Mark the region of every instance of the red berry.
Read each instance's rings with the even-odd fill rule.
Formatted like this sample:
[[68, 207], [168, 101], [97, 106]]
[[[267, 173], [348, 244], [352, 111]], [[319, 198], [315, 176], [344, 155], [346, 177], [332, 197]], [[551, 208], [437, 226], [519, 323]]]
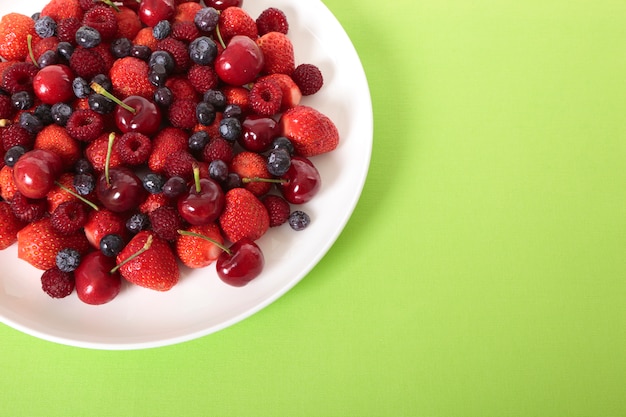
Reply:
[[129, 165], [140, 165], [147, 162], [152, 150], [152, 143], [149, 137], [141, 133], [135, 132], [126, 132], [117, 140], [117, 148], [122, 162]]
[[69, 272], [63, 272], [58, 267], [54, 267], [45, 271], [44, 271], [41, 277], [41, 285], [44, 292], [53, 298], [63, 298], [68, 296], [73, 292], [75, 284], [73, 274]]
[[270, 227], [276, 227], [286, 223], [289, 217], [291, 211], [289, 203], [283, 198], [277, 195], [270, 194], [272, 195], [266, 195], [262, 200], [263, 203], [268, 211], [270, 219]]
[[117, 20], [115, 16], [115, 13], [112, 8], [102, 5], [98, 5], [91, 8], [84, 14], [82, 24], [96, 29], [100, 34], [102, 40], [107, 42], [113, 40], [117, 34], [118, 28]]
[[252, 109], [256, 114], [264, 116], [272, 116], [280, 111], [282, 103], [282, 89], [278, 84], [270, 79], [256, 82], [250, 91], [249, 96], [250, 104]]
[[303, 95], [307, 96], [314, 94], [320, 90], [324, 84], [323, 75], [318, 67], [312, 64], [301, 64], [297, 66], [292, 74], [293, 79], [300, 89]]
[[85, 142], [91, 142], [98, 138], [104, 131], [104, 119], [102, 115], [90, 109], [74, 110], [74, 112], [70, 115], [65, 127], [72, 138]]
[[61, 233], [67, 235], [73, 234], [83, 229], [88, 219], [88, 212], [84, 203], [77, 201], [69, 201], [60, 204], [51, 214], [51, 223], [54, 228]]
[[158, 236], [167, 241], [174, 241], [179, 237], [178, 230], [183, 229], [183, 222], [176, 208], [165, 206], [156, 209], [149, 213], [149, 217], [152, 229]]
[[270, 7], [261, 12], [261, 13], [256, 20], [259, 36], [263, 35], [270, 32], [279, 32], [284, 34], [288, 34], [289, 26], [287, 18], [283, 11], [274, 7]]

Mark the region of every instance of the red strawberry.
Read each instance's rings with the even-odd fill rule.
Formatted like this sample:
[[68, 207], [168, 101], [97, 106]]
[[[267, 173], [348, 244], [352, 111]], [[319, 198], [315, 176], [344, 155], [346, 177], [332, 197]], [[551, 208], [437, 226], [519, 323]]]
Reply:
[[216, 87], [218, 83], [218, 77], [215, 71], [212, 66], [208, 65], [201, 65], [195, 64], [191, 66], [187, 75], [189, 80], [193, 86], [200, 94], [204, 94], [207, 90], [212, 89]]
[[[46, 196], [48, 204], [48, 212], [51, 213], [61, 204], [67, 202], [74, 201], [78, 201], [78, 198], [73, 195], [60, 187], [59, 185], [55, 184]], [[62, 185], [67, 189], [74, 190], [73, 183], [74, 178], [74, 174], [70, 172], [67, 172], [62, 174], [57, 180], [58, 183]]]
[[331, 119], [319, 111], [311, 107], [303, 105], [299, 105], [288, 110], [281, 116], [280, 123], [282, 134], [291, 140], [294, 146], [296, 153], [305, 157], [310, 157], [334, 150], [337, 146], [339, 142], [339, 133], [336, 126]]
[[118, 22], [115, 15], [116, 13], [109, 7], [103, 4], [94, 6], [84, 13], [82, 24], [96, 29], [100, 34], [102, 41], [108, 42], [113, 40], [116, 36], [118, 31]]
[[194, 22], [195, 14], [204, 7], [196, 2], [184, 2], [177, 5], [176, 9], [176, 13], [173, 20], [174, 23], [181, 22]]
[[288, 20], [284, 12], [277, 8], [271, 7], [262, 11], [256, 20], [259, 35], [263, 35], [270, 32], [275, 31], [287, 34], [289, 29], [289, 25]]
[[168, 206], [170, 203], [169, 199], [162, 193], [156, 194], [149, 194], [142, 204], [140, 204], [139, 209], [140, 213], [149, 214], [153, 211], [159, 208]]
[[282, 196], [276, 195], [271, 194], [264, 197], [262, 201], [268, 211], [270, 218], [270, 227], [276, 227], [281, 225], [287, 222], [291, 211], [290, 205]]
[[6, 201], [11, 200], [16, 192], [17, 192], [17, 188], [15, 184], [13, 173], [13, 168], [6, 165], [0, 169], [0, 197]]
[[69, 168], [81, 157], [81, 148], [77, 140], [71, 137], [65, 128], [55, 124], [51, 124], [42, 129], [37, 135], [35, 140], [34, 149], [43, 149], [51, 151], [55, 153], [61, 157], [64, 163], [65, 168]]
[[23, 61], [28, 55], [27, 35], [31, 35], [37, 37], [34, 27], [34, 20], [25, 15], [17, 13], [9, 13], [0, 19], [0, 56], [9, 61], [14, 60]]
[[[183, 264], [190, 268], [202, 268], [208, 266], [216, 260], [222, 252], [222, 249], [214, 243], [201, 237], [186, 235], [181, 235], [176, 242], [176, 253]], [[192, 226], [186, 231], [205, 236], [223, 245], [223, 239], [219, 227], [213, 223], [202, 226]]]
[[265, 194], [271, 189], [272, 183], [265, 181], [259, 181], [259, 179], [271, 179], [272, 175], [268, 172], [266, 159], [260, 154], [248, 151], [243, 151], [234, 156], [230, 164], [230, 171], [236, 173], [244, 182], [244, 188], [251, 192], [256, 196], [261, 196]]
[[17, 240], [17, 234], [26, 224], [15, 217], [9, 204], [5, 201], [0, 201], [0, 250], [3, 250], [15, 243]]
[[44, 218], [26, 226], [17, 233], [18, 257], [19, 258], [29, 263], [36, 268], [44, 270], [50, 269], [56, 265], [56, 255], [61, 249], [70, 248], [77, 250], [79, 253], [84, 254], [89, 250], [89, 243], [85, 235], [82, 231], [71, 235], [64, 235], [57, 231], [52, 225], [49, 216]]
[[150, 27], [142, 27], [137, 33], [132, 42], [134, 45], [138, 45], [147, 46], [153, 51], [155, 50], [157, 45], [158, 41], [153, 34], [153, 29]]
[[280, 73], [287, 74], [291, 74], [295, 68], [295, 60], [293, 44], [287, 36], [280, 32], [270, 32], [255, 40], [263, 53], [264, 61], [263, 72], [267, 74]]
[[117, 20], [118, 31], [117, 32], [117, 38], [126, 38], [132, 40], [136, 37], [138, 33], [142, 28], [141, 23], [136, 13], [131, 9], [127, 7], [119, 7], [119, 12], [115, 12], [115, 16]]
[[255, 20], [243, 9], [239, 7], [232, 6], [225, 9], [221, 12], [218, 25], [222, 38], [226, 44], [234, 35], [245, 35], [255, 40], [258, 36], [258, 31]]
[[290, 108], [294, 107], [300, 103], [303, 94], [298, 86], [290, 76], [286, 74], [275, 73], [261, 77], [256, 81], [260, 82], [268, 79], [274, 81], [280, 86], [282, 93], [281, 111], [285, 111]]
[[269, 229], [269, 215], [263, 203], [253, 194], [249, 191], [243, 188], [235, 188], [228, 191], [225, 195], [225, 205], [224, 210], [219, 219], [219, 223], [226, 238], [232, 242], [235, 242], [245, 237], [254, 240], [258, 239]]
[[79, 0], [50, 0], [43, 8], [41, 12], [41, 16], [50, 16], [57, 22], [62, 19], [73, 18], [81, 20], [83, 16], [83, 9], [81, 8]]
[[125, 224], [126, 219], [121, 215], [110, 211], [106, 209], [101, 209], [99, 210], [94, 210], [90, 212], [87, 222], [84, 227], [84, 233], [88, 241], [94, 248], [99, 249], [100, 241], [102, 238], [108, 234], [117, 234], [123, 237], [127, 237], [128, 233]]
[[109, 72], [109, 76], [113, 85], [114, 93], [116, 96], [122, 99], [132, 95], [136, 95], [151, 99], [153, 98], [156, 88], [148, 79], [149, 68], [148, 63], [140, 59], [133, 57], [125, 57], [115, 61]]
[[227, 104], [231, 104], [238, 105], [241, 109], [244, 114], [250, 111], [249, 90], [243, 87], [235, 86], [223, 86], [222, 89], [223, 94], [225, 95]]
[[[117, 257], [118, 264], [124, 262], [120, 269], [120, 275], [133, 284], [150, 289], [158, 291], [169, 291], [179, 280], [180, 275], [179, 268], [176, 258], [168, 242], [160, 238], [153, 233], [148, 231], [141, 231], [131, 239], [131, 240]], [[127, 261], [132, 256], [140, 252], [142, 253], [132, 259]], [[151, 243], [147, 245], [149, 238]]]
[[172, 127], [166, 127], [155, 136], [153, 140], [152, 152], [148, 160], [148, 167], [154, 172], [161, 173], [164, 171], [166, 162], [169, 155], [182, 150], [186, 150], [188, 145], [188, 135], [184, 130]]
[[[107, 151], [108, 151], [109, 133], [104, 133], [90, 143], [85, 150], [85, 155], [96, 171], [103, 172], [105, 167]], [[111, 154], [109, 164], [110, 168], [122, 165], [119, 149], [114, 144]]]
[[196, 101], [200, 99], [201, 97], [195, 88], [193, 84], [186, 76], [182, 75], [174, 75], [167, 78], [165, 85], [167, 87], [172, 91], [174, 101], [179, 100], [191, 100]]

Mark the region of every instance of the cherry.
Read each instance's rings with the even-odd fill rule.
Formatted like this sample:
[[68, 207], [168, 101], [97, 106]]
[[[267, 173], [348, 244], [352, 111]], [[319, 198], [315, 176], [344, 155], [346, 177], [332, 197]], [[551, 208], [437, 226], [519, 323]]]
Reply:
[[264, 152], [269, 149], [273, 141], [280, 133], [280, 126], [273, 118], [256, 115], [250, 115], [242, 122], [242, 134], [239, 138], [238, 141], [246, 150], [259, 153]]
[[37, 73], [33, 79], [33, 86], [35, 94], [43, 103], [51, 105], [61, 102], [67, 102], [75, 98], [72, 86], [74, 75], [71, 69], [67, 65], [58, 64], [56, 65], [50, 65], [43, 68]]
[[108, 257], [99, 251], [93, 251], [85, 256], [78, 267], [74, 272], [75, 282], [75, 288], [79, 299], [87, 304], [96, 305], [104, 304], [114, 299], [120, 292], [122, 280], [118, 271], [112, 272], [116, 265], [115, 258]]
[[279, 184], [279, 188], [285, 199], [289, 202], [295, 204], [301, 204], [310, 201], [317, 193], [321, 186], [321, 177], [318, 170], [310, 160], [306, 158], [298, 156], [293, 156], [291, 160], [291, 166], [280, 179], [287, 180]]
[[216, 262], [216, 266], [218, 277], [224, 282], [232, 286], [239, 287], [245, 286], [262, 272], [264, 265], [264, 257], [260, 248], [255, 242], [248, 238], [244, 238], [234, 243], [228, 250], [223, 252], [218, 258]]
[[139, 7], [138, 14], [141, 21], [146, 25], [152, 27], [156, 26], [159, 21], [166, 20], [170, 20], [174, 17], [176, 10], [176, 4], [175, 0], [141, 0]]
[[152, 136], [160, 129], [162, 116], [160, 109], [155, 103], [141, 96], [129, 96], [122, 102], [134, 110], [133, 112], [121, 105], [116, 108], [115, 115], [116, 126], [123, 132], [136, 132], [144, 134], [148, 136]]
[[216, 72], [221, 80], [232, 85], [239, 86], [247, 84], [255, 80], [255, 79], [262, 69], [264, 64], [264, 58], [261, 50], [254, 40], [246, 36], [241, 35], [237, 35], [232, 37], [224, 51], [217, 57], [214, 64]]
[[205, 3], [207, 7], [212, 7], [216, 9], [217, 10], [223, 10], [227, 8], [228, 7], [242, 7], [243, 1], [244, 0], [206, 0]]
[[25, 153], [18, 160], [13, 167], [13, 175], [16, 187], [19, 192], [28, 198], [37, 199], [46, 197], [46, 195], [54, 185], [57, 176], [61, 173], [63, 166], [63, 160], [54, 152], [42, 149], [36, 149]]
[[178, 210], [182, 218], [193, 225], [205, 225], [213, 222], [218, 218], [222, 211], [225, 203], [225, 199], [223, 191], [220, 185], [212, 179], [205, 178], [199, 179], [199, 168], [194, 166], [194, 183], [190, 188], [188, 194], [179, 199], [177, 203]]
[[146, 194], [142, 181], [131, 169], [124, 167], [116, 167], [108, 170], [101, 174], [96, 185], [96, 194], [101, 203], [109, 210], [115, 212], [124, 212], [137, 207], [144, 201]]

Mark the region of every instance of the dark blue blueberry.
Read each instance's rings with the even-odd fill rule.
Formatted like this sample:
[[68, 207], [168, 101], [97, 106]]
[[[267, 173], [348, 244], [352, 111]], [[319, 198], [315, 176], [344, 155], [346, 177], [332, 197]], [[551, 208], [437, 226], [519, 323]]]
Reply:
[[30, 133], [34, 134], [38, 133], [42, 130], [44, 126], [41, 120], [29, 112], [21, 112], [19, 120], [19, 125]]
[[203, 150], [206, 145], [209, 141], [210, 138], [207, 132], [201, 130], [194, 133], [189, 137], [188, 142], [188, 148], [192, 151], [199, 151]]
[[154, 173], [149, 173], [143, 177], [143, 185], [146, 190], [147, 191], [152, 194], [158, 194], [162, 192], [164, 184], [165, 184], [166, 178], [161, 175]]
[[65, 103], [55, 103], [51, 108], [51, 115], [54, 123], [60, 126], [66, 126], [67, 122], [73, 111], [71, 106]]
[[168, 72], [164, 65], [159, 63], [155, 63], [155, 64], [151, 66], [148, 76], [150, 83], [157, 87], [161, 87], [165, 85], [166, 80], [168, 76]]
[[173, 92], [167, 87], [160, 87], [155, 91], [154, 96], [154, 100], [156, 104], [160, 106], [165, 108], [170, 106], [173, 101]]
[[168, 198], [174, 198], [178, 197], [187, 191], [187, 185], [186, 181], [182, 177], [176, 176], [171, 176], [165, 183], [162, 189], [163, 194]]
[[59, 55], [69, 61], [74, 51], [74, 47], [71, 43], [64, 41], [59, 43], [57, 46], [57, 51]]
[[215, 89], [210, 89], [206, 91], [203, 97], [203, 101], [213, 105], [216, 110], [223, 110], [226, 105], [226, 98], [223, 92], [219, 90]]
[[112, 54], [116, 58], [123, 58], [131, 55], [132, 43], [128, 38], [121, 37], [123, 38], [118, 38], [113, 40], [110, 46]]
[[77, 174], [88, 174], [93, 173], [93, 167], [89, 160], [85, 158], [81, 158], [75, 163], [74, 168], [74, 172]]
[[289, 153], [291, 155], [293, 155], [295, 151], [293, 144], [288, 138], [283, 136], [279, 136], [273, 140], [271, 147], [273, 149], [277, 149], [282, 148], [286, 149]]
[[103, 237], [100, 241], [100, 249], [103, 254], [108, 257], [113, 257], [118, 255], [124, 247], [125, 245], [123, 238], [117, 234], [108, 234]]
[[238, 118], [232, 117], [227, 117], [220, 120], [219, 131], [220, 135], [227, 141], [233, 142], [240, 138], [242, 134], [242, 128], [241, 123]]
[[34, 116], [41, 120], [44, 125], [48, 125], [54, 122], [52, 115], [51, 106], [47, 104], [39, 104], [33, 112]]
[[228, 179], [229, 171], [228, 166], [223, 160], [217, 159], [210, 162], [209, 167], [209, 176], [216, 181], [221, 183], [226, 181]]
[[77, 98], [86, 98], [91, 94], [91, 90], [88, 82], [84, 78], [80, 77], [76, 77], [72, 82], [72, 86], [74, 93]]
[[151, 54], [148, 62], [151, 69], [155, 64], [160, 64], [164, 66], [168, 74], [170, 74], [174, 71], [175, 67], [175, 61], [170, 53], [165, 51], [156, 51]]
[[19, 110], [26, 110], [31, 108], [34, 104], [34, 99], [33, 94], [27, 91], [19, 91], [11, 95], [11, 99], [13, 106]]
[[95, 93], [91, 93], [88, 98], [88, 102], [90, 109], [97, 112], [101, 114], [108, 114], [112, 112], [115, 108], [115, 102], [102, 95]]
[[209, 126], [215, 121], [216, 113], [214, 107], [210, 104], [203, 101], [198, 103], [196, 107], [196, 117], [199, 123], [205, 126]]
[[291, 165], [291, 156], [288, 151], [284, 148], [278, 148], [270, 151], [267, 157], [267, 168], [269, 173], [275, 176], [279, 177], [285, 174], [289, 169]]
[[39, 68], [43, 68], [50, 65], [55, 65], [59, 63], [59, 55], [56, 51], [52, 50], [48, 50], [43, 53], [40, 56], [37, 61]]
[[101, 86], [106, 90], [110, 92], [112, 92], [113, 88], [113, 85], [111, 79], [105, 74], [100, 73], [102, 74], [98, 74], [92, 78], [91, 82], [95, 83]]
[[194, 22], [196, 26], [200, 31], [208, 33], [214, 31], [216, 27], [219, 20], [219, 12], [215, 8], [211, 7], [204, 7], [198, 11], [194, 17]]
[[77, 44], [85, 48], [92, 48], [98, 46], [101, 42], [101, 35], [96, 29], [89, 26], [81, 26], [76, 33], [75, 39]]
[[66, 248], [59, 251], [56, 256], [56, 265], [61, 271], [66, 272], [71, 272], [75, 271], [80, 264], [81, 260], [81, 256], [79, 252], [75, 249], [71, 248]]
[[240, 121], [242, 120], [244, 116], [241, 107], [235, 104], [227, 104], [223, 111], [223, 117], [226, 118], [233, 117], [239, 119]]
[[129, 232], [136, 234], [143, 230], [147, 229], [150, 225], [149, 218], [146, 214], [140, 213], [136, 213], [129, 218], [126, 223], [126, 227]]
[[171, 25], [169, 21], [167, 20], [160, 20], [153, 28], [153, 34], [154, 38], [158, 40], [162, 40], [169, 36], [169, 35], [171, 31]]
[[73, 183], [75, 189], [77, 194], [84, 196], [88, 195], [94, 191], [95, 187], [95, 180], [94, 176], [89, 173], [79, 173], [74, 176]]
[[192, 41], [189, 46], [189, 55], [192, 61], [197, 64], [202, 65], [208, 65], [212, 63], [217, 55], [217, 47], [215, 43], [211, 38], [204, 36], [200, 36]]
[[14, 166], [17, 161], [26, 151], [24, 147], [18, 145], [12, 147], [8, 149], [4, 157], [4, 161], [7, 166], [12, 167]]
[[296, 210], [289, 215], [288, 222], [292, 229], [298, 231], [304, 230], [310, 223], [310, 218], [308, 214], [300, 210]]
[[130, 50], [130, 56], [140, 59], [144, 61], [148, 61], [151, 57], [152, 51], [149, 46], [141, 45], [133, 45]]
[[56, 26], [57, 26], [55, 21], [52, 17], [48, 16], [44, 16], [38, 18], [35, 22], [34, 28], [38, 36], [42, 38], [48, 38], [54, 36], [56, 31]]
[[236, 188], [240, 188], [243, 186], [243, 182], [241, 178], [237, 173], [233, 172], [229, 172], [226, 179], [223, 183], [223, 185], [224, 191], [228, 191], [228, 190]]

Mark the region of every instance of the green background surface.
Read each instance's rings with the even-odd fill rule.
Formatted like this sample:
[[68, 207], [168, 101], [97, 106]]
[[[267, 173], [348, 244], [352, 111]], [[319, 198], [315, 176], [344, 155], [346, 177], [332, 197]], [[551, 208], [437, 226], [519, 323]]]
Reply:
[[351, 36], [370, 82], [375, 118], [375, 136], [369, 177], [354, 215], [330, 252], [299, 285], [272, 305], [242, 322], [204, 338], [169, 347], [137, 351], [97, 351], [57, 345], [0, 325], [0, 415], [16, 416], [626, 416], [626, 138], [626, 2], [622, 0], [400, 0], [385, 2], [365, 0], [324, 0]]

